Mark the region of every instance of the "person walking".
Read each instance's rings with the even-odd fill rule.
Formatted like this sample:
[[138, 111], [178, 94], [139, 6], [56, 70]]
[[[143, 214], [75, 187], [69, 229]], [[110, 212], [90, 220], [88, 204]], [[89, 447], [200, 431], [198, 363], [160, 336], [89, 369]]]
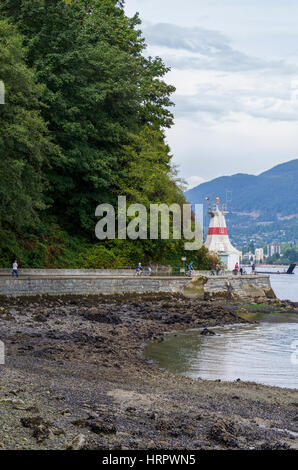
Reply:
[[236, 263], [234, 269], [233, 268], [233, 273], [234, 275], [238, 275], [239, 273], [239, 265], [240, 264]]
[[192, 274], [193, 266], [193, 261], [191, 261], [188, 266], [188, 274], [191, 278]]
[[13, 263], [12, 268], [12, 275], [13, 279], [15, 275], [17, 279], [18, 277], [18, 264], [16, 259]]
[[254, 262], [252, 265], [252, 274], [255, 275], [256, 275], [256, 266]]
[[150, 276], [152, 273], [152, 269], [150, 263], [147, 268], [145, 274]]

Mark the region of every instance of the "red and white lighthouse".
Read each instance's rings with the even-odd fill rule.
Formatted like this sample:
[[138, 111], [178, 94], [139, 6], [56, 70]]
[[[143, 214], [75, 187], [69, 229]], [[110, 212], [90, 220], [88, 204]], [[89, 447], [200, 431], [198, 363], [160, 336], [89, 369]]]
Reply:
[[210, 205], [208, 212], [211, 217], [207, 238], [205, 244], [209, 251], [217, 253], [223, 264], [228, 270], [232, 271], [235, 267], [236, 263], [240, 263], [240, 253], [231, 243], [229, 238], [226, 224], [225, 215], [228, 213], [224, 204], [220, 207], [220, 202], [219, 198], [216, 198], [216, 203], [213, 208]]

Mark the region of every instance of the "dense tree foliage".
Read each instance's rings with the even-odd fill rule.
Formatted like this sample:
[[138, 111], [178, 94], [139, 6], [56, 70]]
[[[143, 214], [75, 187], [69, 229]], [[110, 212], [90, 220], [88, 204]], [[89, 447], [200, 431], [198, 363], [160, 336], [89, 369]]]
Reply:
[[[163, 81], [168, 69], [159, 58], [145, 57], [144, 50], [146, 46], [139, 27], [140, 21], [137, 15], [128, 19], [123, 9], [124, 1], [108, 0], [3, 0], [0, 5], [1, 18], [6, 18], [0, 31], [1, 56], [0, 61], [0, 79], [4, 80], [8, 91], [8, 104], [1, 108], [1, 167], [5, 167], [6, 174], [0, 190], [8, 209], [1, 212], [1, 224], [9, 222], [21, 229], [20, 217], [29, 223], [38, 210], [40, 222], [37, 228], [32, 225], [21, 237], [40, 240], [50, 226], [94, 243], [95, 209], [99, 203], [116, 203], [118, 195], [126, 195], [129, 202], [143, 203], [148, 207], [150, 203], [185, 203], [180, 184], [172, 167], [170, 150], [165, 141], [165, 128], [172, 126], [171, 97], [174, 88]], [[100, 248], [126, 254], [122, 262], [135, 262], [139, 256], [165, 260], [170, 252], [170, 257], [183, 253], [183, 244], [179, 241], [147, 241], [140, 245], [114, 241]], [[21, 203], [24, 207], [24, 214], [17, 210]], [[91, 254], [99, 247], [90, 247]], [[42, 241], [47, 246], [47, 236]], [[49, 260], [39, 263], [51, 264]], [[82, 258], [88, 259], [86, 252]]]
[[287, 265], [291, 263], [297, 263], [298, 261], [298, 253], [297, 249], [295, 247], [291, 248], [288, 248], [284, 250], [281, 254], [278, 253], [271, 256], [266, 259], [267, 264], [276, 264]]
[[60, 216], [60, 221], [70, 229], [81, 229], [90, 231], [94, 225], [94, 209], [99, 202], [114, 202], [115, 180], [126, 174], [121, 164], [122, 147], [134, 140], [130, 133], [139, 133], [145, 124], [153, 127], [170, 126], [172, 117], [167, 108], [170, 104], [169, 95], [174, 90], [159, 79], [168, 71], [159, 59], [145, 59], [142, 55], [144, 41], [136, 27], [139, 23], [138, 18], [128, 19], [121, 8], [116, 7], [112, 0], [78, 1], [68, 5], [62, 0], [24, 0], [20, 1], [8, 0], [3, 2], [1, 10], [14, 20], [25, 37], [25, 43], [28, 48], [28, 64], [35, 67], [37, 81], [45, 84], [43, 100], [46, 105], [43, 115], [61, 150], [61, 155], [53, 155], [51, 166], [46, 172], [50, 183], [48, 194], [49, 201], [54, 207], [54, 213]]
[[21, 230], [33, 224], [36, 220], [38, 211], [45, 207], [42, 195], [42, 188], [47, 186], [41, 168], [45, 168], [52, 153], [59, 155], [59, 151], [51, 143], [46, 125], [40, 114], [42, 108], [41, 99], [44, 88], [36, 84], [32, 71], [25, 65], [26, 53], [22, 44], [22, 39], [15, 27], [5, 21], [0, 21], [0, 77], [5, 85], [5, 104], [0, 106], [0, 226], [2, 230]]

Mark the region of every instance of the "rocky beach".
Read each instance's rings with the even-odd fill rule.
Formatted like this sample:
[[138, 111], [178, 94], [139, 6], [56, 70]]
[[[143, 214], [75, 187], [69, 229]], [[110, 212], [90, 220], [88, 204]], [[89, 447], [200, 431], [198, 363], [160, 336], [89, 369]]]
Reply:
[[[1, 341], [5, 344], [5, 365], [0, 365], [1, 376], [0, 391], [0, 449], [191, 449], [298, 449], [298, 391], [239, 381], [231, 382], [209, 381], [178, 376], [162, 370], [144, 358], [142, 351], [147, 341], [163, 341], [163, 332], [200, 328], [208, 335], [212, 326], [245, 323], [245, 308], [238, 303], [189, 299], [179, 294], [139, 295], [127, 294], [108, 296], [74, 296], [64, 297], [0, 298]], [[298, 312], [296, 303], [269, 300], [266, 308]]]

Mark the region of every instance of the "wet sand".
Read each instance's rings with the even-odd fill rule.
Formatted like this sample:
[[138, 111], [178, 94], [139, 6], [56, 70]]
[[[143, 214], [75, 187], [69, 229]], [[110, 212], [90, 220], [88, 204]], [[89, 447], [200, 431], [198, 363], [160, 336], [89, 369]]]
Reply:
[[[298, 449], [298, 391], [238, 381], [227, 383], [182, 377], [160, 370], [143, 358], [142, 349], [146, 341], [163, 341], [163, 332], [246, 322], [237, 315], [241, 306], [236, 304], [190, 300], [180, 295], [120, 295], [112, 296], [10, 299], [0, 299], [1, 339], [6, 345], [6, 365], [0, 365], [1, 376], [0, 391], [0, 448], [5, 449], [256, 449]], [[297, 311], [297, 305], [288, 303], [272, 304], [269, 309], [276, 307]]]

